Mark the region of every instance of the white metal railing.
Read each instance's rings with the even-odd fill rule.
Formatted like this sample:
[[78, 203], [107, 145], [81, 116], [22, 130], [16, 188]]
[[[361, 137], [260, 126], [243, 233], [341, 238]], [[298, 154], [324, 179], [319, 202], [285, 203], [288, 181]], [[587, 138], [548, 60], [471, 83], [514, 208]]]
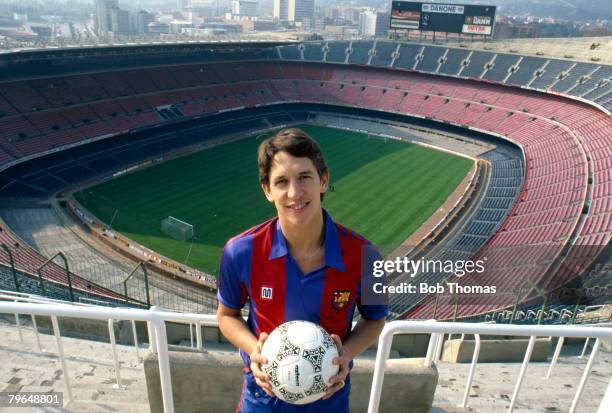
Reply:
[[[581, 358], [585, 354], [589, 338], [594, 338], [595, 342], [571, 405], [569, 412], [574, 413], [591, 370], [594, 359], [599, 350], [601, 339], [612, 340], [612, 327], [562, 326], [534, 325], [505, 325], [466, 323], [438, 322], [434, 320], [426, 321], [393, 321], [386, 324], [379, 338], [373, 379], [368, 408], [368, 413], [378, 413], [384, 375], [385, 362], [389, 356], [394, 334], [431, 333], [428, 350], [425, 360], [425, 366], [431, 366], [438, 361], [445, 334], [469, 334], [475, 336], [475, 348], [463, 398], [460, 407], [466, 408], [469, 393], [480, 350], [480, 335], [499, 335], [522, 336], [530, 338], [508, 411], [513, 412], [537, 337], [560, 337], [546, 378], [550, 377], [566, 337], [587, 338]], [[604, 413], [604, 404], [612, 399], [612, 378], [599, 410]]]
[[[50, 316], [57, 345], [58, 353], [62, 367], [68, 400], [74, 400], [58, 323], [58, 317], [66, 317], [86, 319], [104, 320], [108, 321], [116, 375], [117, 379], [117, 387], [121, 387], [121, 381], [112, 321], [117, 320], [139, 321], [147, 323], [151, 351], [158, 354], [158, 358], [164, 413], [174, 413], [174, 406], [171, 381], [166, 330], [166, 322], [196, 324], [197, 346], [202, 347], [201, 326], [217, 326], [216, 315], [206, 315], [168, 312], [154, 307], [148, 310], [121, 308], [110, 308], [82, 305], [75, 305], [63, 303], [38, 303], [0, 302], [0, 313], [15, 314], [18, 323], [19, 314], [29, 314], [35, 324], [35, 316]], [[133, 331], [135, 335], [135, 327], [132, 323]], [[20, 339], [23, 339], [20, 332]]]
[[[506, 325], [438, 322], [432, 320], [427, 321], [395, 321], [387, 323], [380, 336], [368, 409], [368, 413], [378, 413], [383, 380], [385, 362], [389, 356], [394, 334], [420, 333], [431, 334], [425, 362], [425, 366], [431, 366], [440, 359], [445, 335], [460, 334], [463, 340], [466, 334], [475, 336], [475, 347], [464, 393], [460, 407], [467, 408], [467, 402], [479, 355], [481, 335], [505, 335], [530, 337], [528, 346], [510, 404], [509, 413], [514, 408], [537, 336], [550, 337], [560, 337], [546, 377], [549, 378], [558, 358], [565, 337], [594, 338], [595, 342], [570, 409], [570, 413], [574, 412], [588, 378], [602, 339], [612, 339], [612, 327]], [[149, 310], [122, 308], [113, 308], [52, 302], [40, 303], [38, 298], [24, 294], [14, 295], [6, 294], [0, 297], [0, 314], [15, 314], [20, 337], [23, 342], [19, 321], [19, 314], [31, 316], [33, 322], [39, 352], [41, 350], [34, 316], [49, 316], [51, 319], [69, 402], [74, 400], [59, 329], [58, 317], [68, 317], [85, 319], [106, 320], [108, 325], [118, 389], [122, 386], [113, 325], [114, 320], [126, 320], [131, 321], [137, 360], [138, 350], [135, 321], [147, 322], [150, 350], [158, 355], [158, 361], [161, 383], [163, 405], [165, 413], [173, 413], [174, 409], [166, 332], [166, 322], [189, 324], [191, 341], [193, 346], [192, 326], [195, 324], [197, 347], [202, 348], [201, 326], [218, 326], [215, 315], [207, 315], [169, 312], [153, 307]], [[612, 399], [612, 379], [601, 405]], [[604, 406], [599, 408], [601, 412], [607, 411]], [[29, 302], [12, 302], [16, 299]]]

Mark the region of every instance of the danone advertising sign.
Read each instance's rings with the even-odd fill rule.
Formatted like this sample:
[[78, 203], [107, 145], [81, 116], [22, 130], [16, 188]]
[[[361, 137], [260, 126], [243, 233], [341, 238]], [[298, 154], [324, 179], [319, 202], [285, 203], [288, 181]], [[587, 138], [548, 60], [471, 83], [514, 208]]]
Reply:
[[404, 29], [468, 34], [491, 35], [495, 17], [496, 6], [482, 5], [464, 5], [437, 3], [429, 3], [406, 1], [393, 1], [392, 6], [390, 28], [395, 29]]

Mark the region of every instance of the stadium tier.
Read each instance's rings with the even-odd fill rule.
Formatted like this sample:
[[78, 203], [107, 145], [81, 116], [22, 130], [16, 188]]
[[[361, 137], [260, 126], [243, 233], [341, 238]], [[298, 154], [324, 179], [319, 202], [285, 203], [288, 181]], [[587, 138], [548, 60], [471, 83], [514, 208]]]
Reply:
[[[487, 155], [494, 168], [490, 186], [476, 219], [446, 252], [453, 258], [476, 249], [462, 247], [478, 245], [478, 256], [516, 254], [515, 245], [555, 245], [554, 252], [535, 248], [518, 263], [505, 259], [506, 265], [490, 269], [487, 282], [510, 294], [529, 281], [542, 288], [555, 289], [572, 280], [573, 272], [550, 272], [556, 258], [573, 245], [607, 245], [612, 235], [610, 216], [612, 205], [612, 128], [609, 93], [611, 68], [603, 65], [410, 43], [340, 41], [274, 47], [264, 52], [244, 51], [206, 62], [159, 65], [108, 71], [61, 72], [55, 76], [0, 81], [0, 162], [3, 168], [0, 195], [46, 196], [96, 173], [189, 143], [195, 137], [174, 127], [155, 137], [156, 146], [135, 138], [138, 132], [163, 124], [166, 120], [198, 122], [198, 118], [222, 114], [227, 126], [239, 118], [240, 111], [293, 103], [339, 106], [409, 116], [460, 126], [502, 138], [519, 147], [521, 153], [503, 149]], [[396, 316], [430, 317], [433, 299], [425, 295], [391, 303]], [[512, 294], [464, 302], [459, 316], [478, 314], [512, 305]], [[34, 166], [30, 159], [69, 149], [79, 162], [57, 162], [61, 157], [38, 158]], [[438, 318], [449, 318], [454, 311], [450, 299], [440, 301], [436, 310]], [[44, 258], [24, 246], [17, 255], [44, 262]], [[255, 116], [244, 125], [257, 129], [271, 123]], [[478, 284], [482, 279], [458, 280], [464, 285]], [[208, 125], [211, 136], [225, 127]], [[288, 115], [279, 112], [278, 125]], [[444, 281], [432, 273], [431, 280]]]
[[[74, 301], [80, 297], [89, 298], [101, 298], [108, 302], [133, 306], [143, 304], [132, 301], [126, 303], [125, 297], [110, 290], [82, 278], [75, 274], [70, 273], [70, 283], [72, 288], [67, 288], [69, 285], [66, 270], [54, 262], [50, 262], [41, 269], [47, 260], [29, 246], [13, 235], [14, 234], [4, 226], [0, 226], [0, 243], [4, 246], [0, 251], [0, 259], [4, 264], [12, 260], [16, 268], [21, 269], [13, 274], [8, 266], [0, 265], [0, 269], [3, 275], [0, 280], [1, 288], [36, 294], [42, 294], [56, 299], [71, 300], [70, 294], [74, 294]], [[14, 286], [16, 278], [19, 287]]]

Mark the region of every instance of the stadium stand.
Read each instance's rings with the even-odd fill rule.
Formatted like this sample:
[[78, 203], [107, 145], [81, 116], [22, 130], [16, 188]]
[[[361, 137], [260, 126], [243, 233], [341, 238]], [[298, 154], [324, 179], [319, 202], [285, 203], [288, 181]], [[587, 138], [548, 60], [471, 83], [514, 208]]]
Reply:
[[480, 78], [488, 70], [486, 66], [489, 62], [490, 63], [495, 55], [489, 52], [473, 51], [469, 58], [469, 62], [459, 73], [460, 76], [465, 77]]
[[[101, 298], [117, 303], [126, 302], [125, 297], [92, 282], [71, 273], [69, 282], [66, 270], [53, 262], [43, 266], [47, 260], [34, 250], [15, 236], [3, 222], [0, 231], [0, 242], [11, 252], [11, 256], [15, 266], [20, 291], [46, 295], [54, 298], [71, 301], [71, 293], [76, 301], [77, 297]], [[0, 260], [4, 263], [0, 266], [4, 274], [2, 279], [8, 289], [15, 289], [15, 285], [9, 281], [13, 279], [10, 268], [5, 264], [10, 262], [8, 251], [2, 247], [0, 251]]]
[[327, 43], [328, 50], [325, 56], [325, 61], [332, 63], [344, 63], [347, 57], [346, 52], [348, 50], [350, 42], [342, 41], [340, 42]]
[[576, 85], [572, 88], [567, 91], [567, 93], [577, 96], [583, 96], [587, 92], [591, 91], [592, 89], [597, 88], [605, 82], [609, 83], [612, 76], [612, 67], [603, 66], [599, 66], [595, 71], [585, 76], [581, 77]]
[[574, 63], [570, 69], [566, 72], [566, 76], [558, 80], [558, 81], [551, 85], [550, 89], [560, 92], [565, 92], [570, 89], [579, 82], [579, 81], [583, 76], [587, 76], [593, 71], [593, 67], [591, 64], [583, 63]]
[[444, 61], [439, 69], [439, 73], [450, 75], [458, 75], [462, 67], [461, 64], [467, 58], [470, 53], [468, 50], [461, 49], [449, 48]]
[[401, 44], [398, 52], [399, 56], [394, 60], [393, 67], [397, 68], [408, 69], [412, 69], [416, 66], [417, 62], [416, 58], [424, 47], [424, 46], [413, 44]]
[[493, 66], [484, 74], [483, 79], [500, 82], [502, 82], [512, 73], [511, 68], [518, 64], [521, 57], [504, 54], [496, 54], [492, 64]]
[[[5, 208], [0, 210], [0, 215], [5, 222], [20, 238], [33, 247], [44, 256], [50, 257], [60, 252], [64, 253], [70, 264], [71, 271], [112, 291], [122, 291], [124, 287], [123, 283], [132, 269], [126, 262], [119, 262], [110, 258], [99, 250], [84, 242], [73, 227], [74, 223], [66, 218], [57, 208]], [[210, 312], [214, 310], [216, 304], [214, 300], [197, 290], [165, 277], [162, 283], [158, 276], [155, 281], [151, 280], [149, 289], [151, 304], [166, 308], [172, 308], [177, 311], [196, 312]], [[136, 281], [131, 281], [130, 287], [132, 291], [137, 287], [144, 289], [141, 280], [138, 286]], [[137, 297], [142, 300], [144, 296]]]
[[372, 41], [352, 41], [350, 47], [351, 52], [350, 53], [348, 61], [349, 64], [365, 65], [369, 63], [370, 57], [370, 51], [372, 50], [374, 42]]
[[572, 67], [573, 63], [569, 61], [553, 60], [548, 60], [546, 65], [542, 69], [542, 74], [535, 79], [529, 84], [527, 86], [538, 89], [548, 89], [558, 78], [560, 74], [565, 72]]
[[304, 60], [309, 61], [317, 61], [319, 62], [323, 60], [323, 43], [309, 43], [305, 45], [304, 52]]
[[507, 83], [512, 84], [519, 86], [527, 86], [536, 75], [536, 72], [543, 67], [546, 63], [546, 59], [541, 58], [537, 57], [526, 56], [522, 56], [519, 61], [517, 70], [513, 72], [507, 80]]
[[419, 61], [416, 67], [416, 70], [434, 73], [436, 73], [444, 57], [448, 51], [448, 49], [440, 48], [434, 48], [426, 47], [423, 51], [423, 59]]
[[393, 59], [392, 56], [395, 52], [397, 48], [397, 44], [393, 42], [381, 41], [380, 40], [376, 42], [375, 49], [375, 53], [370, 62], [371, 65], [375, 66], [390, 67]]
[[[497, 148], [485, 154], [481, 157], [491, 162], [491, 175], [489, 184], [478, 209], [465, 223], [462, 230], [444, 246], [444, 250], [437, 254], [435, 259], [443, 260], [466, 260], [473, 256], [495, 232], [508, 214], [521, 189], [523, 168], [520, 153], [514, 147], [496, 142]], [[423, 300], [426, 295], [416, 294], [407, 294], [405, 295], [391, 295], [390, 300], [390, 310], [399, 316], [404, 313], [406, 308], [410, 308]], [[448, 275], [441, 272], [428, 272], [419, 274], [419, 279], [431, 285], [445, 281]], [[404, 277], [400, 277], [393, 281], [393, 285], [397, 285], [408, 280]]]
[[301, 58], [301, 53], [298, 47], [298, 45], [293, 45], [282, 49], [281, 54], [281, 58], [288, 59], [296, 60], [300, 60]]
[[[166, 62], [157, 55], [134, 58], [141, 69], [120, 60], [110, 73], [107, 66], [87, 68], [100, 72], [72, 74], [60, 70], [51, 78], [31, 76], [36, 70], [24, 71], [24, 77], [0, 81], [0, 197], [48, 197], [91, 179], [99, 179], [144, 160], [162, 163], [176, 149], [204, 147], [213, 138], [231, 137], [276, 126], [308, 121], [437, 144], [434, 137], [414, 137], [400, 127], [408, 123], [455, 134], [458, 138], [444, 137], [446, 150], [465, 153], [464, 134], [487, 150], [468, 154], [485, 163], [478, 187], [482, 192], [467, 200], [471, 208], [449, 231], [449, 237], [432, 249], [430, 258], [442, 260], [488, 259], [487, 272], [482, 277], [454, 278], [436, 270], [418, 275], [421, 282], [455, 282], [463, 288], [494, 284], [500, 292], [492, 296], [458, 295], [393, 294], [390, 303], [393, 318], [461, 319], [467, 321], [525, 324], [610, 323], [611, 308], [594, 304], [609, 304], [612, 282], [609, 271], [602, 271], [598, 259], [612, 237], [612, 142], [610, 66], [512, 54], [499, 51], [485, 52], [409, 43], [340, 41], [276, 47], [263, 51], [246, 50], [214, 57], [203, 52], [202, 61]], [[15, 272], [4, 249], [0, 249], [0, 289], [15, 290], [15, 276], [21, 291], [67, 300], [104, 302], [113, 306], [146, 306], [142, 299], [130, 299], [85, 276], [95, 262], [100, 268], [91, 272], [112, 273], [108, 259], [88, 252], [60, 218], [48, 210], [0, 208], [0, 242], [13, 253]], [[76, 389], [89, 406], [148, 411], [141, 372], [125, 362], [126, 349], [120, 351], [130, 393], [111, 389], [108, 378], [90, 378], [92, 362], [107, 376], [112, 375], [108, 360], [100, 361], [96, 352], [109, 350], [98, 343], [65, 342], [69, 352], [80, 356], [70, 358]], [[561, 410], [573, 396], [566, 389], [581, 379], [584, 361], [562, 357], [562, 384], [546, 398], [541, 398], [541, 382], [546, 366], [533, 363], [526, 378], [519, 408]], [[5, 366], [3, 373], [13, 381], [41, 379], [59, 384], [57, 366], [45, 357], [31, 355], [33, 346], [19, 342], [3, 323], [4, 357], [17, 360]], [[477, 410], [491, 411], [491, 400], [507, 399], [507, 379], [493, 386], [491, 378], [512, 373], [512, 366], [496, 364], [480, 364], [470, 405]], [[38, 270], [61, 242], [59, 249], [83, 261], [72, 268], [70, 289], [65, 268], [52, 261], [38, 277]], [[608, 380], [592, 380], [579, 409], [595, 409]], [[581, 291], [590, 302], [571, 305], [547, 301], [550, 292]], [[436, 402], [453, 412], [458, 389], [444, 383], [436, 389]], [[440, 373], [463, 382], [468, 375], [466, 364], [436, 363]], [[609, 377], [609, 360], [596, 360], [594, 377]], [[163, 305], [171, 292], [160, 288], [153, 298]], [[161, 105], [176, 109], [176, 117], [159, 116]], [[15, 363], [33, 365], [33, 369], [7, 370]], [[393, 285], [409, 280], [406, 274], [394, 274]], [[597, 106], [571, 97], [579, 97], [601, 105]], [[51, 347], [51, 337], [45, 337], [45, 347]], [[469, 64], [463, 69], [462, 62], [469, 57]], [[233, 59], [249, 63], [238, 66]], [[174, 309], [193, 311], [189, 306]]]
[[[7, 113], [0, 121], [5, 137], [2, 142], [4, 166], [22, 157], [42, 154], [73, 144], [106, 136], [97, 150], [75, 148], [64, 152], [58, 159], [72, 151], [79, 155], [73, 162], [17, 166], [2, 174], [3, 194], [51, 194], [74, 183], [76, 177], [91, 177], [121, 164], [156, 155], [188, 143], [192, 135], [169, 131], [156, 137], [156, 145], [143, 138], [119, 144], [126, 131], [151, 127], [163, 122], [155, 110], [162, 105], [171, 105], [187, 117], [208, 115], [231, 109], [295, 101], [342, 105], [400, 113], [470, 127], [507, 138], [521, 146], [524, 154], [525, 182], [521, 193], [508, 218], [488, 244], [493, 247], [529, 240], [534, 243], [552, 241], [567, 246], [571, 238], [584, 243], [596, 235], [599, 242], [609, 239], [608, 223], [603, 217], [609, 210], [609, 119], [600, 111], [564, 98], [484, 84], [478, 81], [408, 73], [403, 70], [429, 71], [474, 78], [482, 76], [488, 80], [586, 94], [607, 77], [610, 69], [606, 66], [486, 52], [389, 42], [330, 42], [324, 47], [319, 43], [279, 47], [276, 54], [286, 60], [281, 64], [261, 61], [250, 63], [248, 70], [226, 63], [196, 64], [109, 73], [65, 75], [51, 79], [17, 80], [0, 83], [0, 95]], [[504, 214], [489, 208], [508, 208], [512, 203], [514, 190], [521, 187], [520, 161], [505, 159], [500, 162], [515, 166], [507, 177], [495, 175], [504, 169], [494, 165], [490, 199], [482, 201], [488, 216], [481, 216], [468, 226], [469, 231], [459, 241], [464, 244], [481, 243], [495, 230], [495, 218]], [[392, 66], [400, 71], [382, 71], [370, 68], [291, 62], [302, 59], [302, 48], [310, 61], [323, 58], [331, 63], [352, 63]], [[254, 118], [244, 124], [255, 129], [269, 124]], [[598, 97], [604, 104], [610, 100], [604, 83]], [[583, 207], [588, 204], [591, 208], [583, 224], [578, 225]], [[504, 284], [509, 292], [523, 280], [519, 277]], [[587, 170], [597, 177], [587, 189]], [[212, 134], [224, 127], [207, 125], [205, 130]], [[72, 90], [57, 94], [56, 84]], [[461, 62], [468, 57], [470, 62], [461, 70]], [[377, 52], [370, 57], [369, 51], [374, 45]], [[492, 61], [494, 65], [486, 70], [485, 64]], [[561, 71], [568, 75], [559, 79]], [[488, 308], [484, 303], [478, 311]]]

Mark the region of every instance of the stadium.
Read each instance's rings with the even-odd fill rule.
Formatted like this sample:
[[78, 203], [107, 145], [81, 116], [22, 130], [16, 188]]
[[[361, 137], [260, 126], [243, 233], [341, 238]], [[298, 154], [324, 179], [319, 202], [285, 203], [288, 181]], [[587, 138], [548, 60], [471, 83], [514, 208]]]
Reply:
[[[56, 305], [59, 317], [78, 316], [72, 306], [92, 315], [100, 305], [124, 321], [130, 309], [162, 308], [169, 322], [186, 323], [173, 314], [214, 314], [217, 262], [226, 239], [274, 215], [256, 182], [255, 150], [262, 139], [282, 128], [298, 126], [316, 138], [329, 158], [333, 187], [323, 204], [333, 216], [377, 244], [386, 258], [454, 262], [486, 259], [486, 272], [461, 276], [438, 269], [419, 273], [416, 280], [431, 285], [455, 285], [454, 289], [389, 295], [390, 320], [466, 321], [482, 329], [464, 334], [496, 334], [489, 327], [517, 325], [529, 328], [585, 324], [579, 348], [594, 330], [604, 337], [612, 315], [608, 244], [612, 235], [612, 107], [610, 62], [513, 52], [493, 43], [485, 48], [385, 40], [317, 42], [256, 42], [125, 45], [18, 51], [2, 54], [0, 69], [0, 239], [0, 286], [4, 302], [24, 301], [21, 323], [32, 324], [35, 331], [58, 331], [57, 320], [37, 327], [35, 315], [50, 315], [35, 305]], [[187, 318], [188, 329], [167, 328], [172, 340], [194, 341], [193, 323], [199, 347], [216, 344], [209, 325], [201, 338], [204, 321]], [[162, 366], [162, 340], [146, 334], [146, 318], [134, 315], [132, 323], [138, 358], [138, 343], [156, 341]], [[437, 331], [422, 345], [431, 361], [453, 344]], [[598, 400], [579, 411], [596, 411], [609, 381], [609, 366], [600, 386], [588, 396]], [[393, 270], [385, 276], [389, 287], [411, 283], [411, 274]], [[82, 338], [97, 328], [62, 323], [66, 336]], [[160, 409], [161, 399], [148, 388], [151, 411]], [[506, 406], [481, 405], [479, 411], [506, 410]], [[168, 411], [168, 395], [161, 370], [164, 408]], [[132, 343], [127, 323], [120, 341]], [[2, 331], [17, 344], [14, 328]], [[482, 294], [481, 286], [494, 286], [494, 294]], [[553, 328], [538, 336], [563, 336]], [[7, 315], [6, 321], [20, 325], [19, 318]], [[593, 358], [603, 340], [597, 334]], [[116, 352], [117, 385], [122, 388]], [[173, 383], [182, 375], [172, 368]], [[514, 408], [520, 381], [509, 408]]]

